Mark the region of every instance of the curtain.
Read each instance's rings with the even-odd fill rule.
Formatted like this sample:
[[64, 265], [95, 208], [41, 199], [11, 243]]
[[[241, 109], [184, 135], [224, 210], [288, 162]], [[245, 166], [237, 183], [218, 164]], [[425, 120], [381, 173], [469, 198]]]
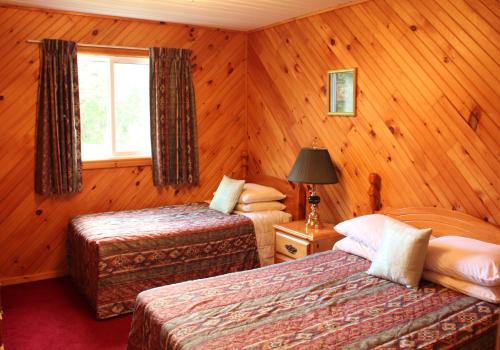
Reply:
[[196, 114], [195, 97], [190, 58], [192, 51], [184, 49], [162, 48], [150, 48], [150, 99], [153, 181], [155, 186], [160, 187], [171, 185], [195, 185], [199, 183]]
[[78, 84], [77, 57], [76, 43], [59, 40], [44, 39], [41, 44], [41, 56], [39, 80], [36, 128], [36, 145], [35, 192], [41, 194], [63, 194], [81, 191], [82, 183], [81, 175], [80, 120]]

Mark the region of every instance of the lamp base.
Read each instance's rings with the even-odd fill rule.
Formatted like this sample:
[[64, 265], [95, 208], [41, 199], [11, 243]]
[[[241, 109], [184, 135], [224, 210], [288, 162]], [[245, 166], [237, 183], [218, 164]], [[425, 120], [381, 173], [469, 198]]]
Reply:
[[311, 205], [311, 210], [308, 216], [306, 223], [307, 228], [314, 229], [319, 229], [321, 226], [321, 224], [318, 211], [317, 209], [317, 205]]
[[316, 186], [312, 185], [311, 189], [309, 194], [308, 201], [310, 205], [310, 212], [307, 219], [306, 224], [306, 229], [313, 229], [318, 230], [321, 226], [321, 224], [319, 214], [319, 208], [320, 198], [318, 194], [317, 196], [316, 190]]

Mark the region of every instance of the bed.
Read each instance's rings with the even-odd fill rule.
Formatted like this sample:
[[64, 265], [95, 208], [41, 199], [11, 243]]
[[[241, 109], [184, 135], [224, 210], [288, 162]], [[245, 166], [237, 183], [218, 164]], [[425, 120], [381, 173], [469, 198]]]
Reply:
[[[274, 348], [303, 349], [494, 349], [499, 315], [498, 306], [423, 280], [417, 291], [366, 274], [370, 261], [341, 251], [330, 251], [313, 255], [300, 260], [232, 274], [157, 288], [140, 293], [136, 303], [127, 350], [184, 349], [268, 349]], [[433, 226], [433, 235], [445, 235], [451, 232], [500, 244], [500, 229], [465, 214], [432, 208], [418, 209], [403, 209], [385, 212], [389, 215], [418, 227]]]
[[79, 216], [72, 219], [68, 231], [68, 260], [71, 274], [75, 283], [94, 309], [96, 318], [102, 319], [132, 312], [136, 295], [141, 291], [163, 285], [255, 268], [268, 262], [269, 224], [284, 222], [299, 216], [300, 208], [301, 189], [284, 181], [268, 177], [253, 177], [251, 181], [274, 187], [287, 195], [285, 202], [291, 214], [278, 213], [263, 215], [228, 215], [209, 209], [207, 203], [194, 203], [137, 210], [102, 213]]

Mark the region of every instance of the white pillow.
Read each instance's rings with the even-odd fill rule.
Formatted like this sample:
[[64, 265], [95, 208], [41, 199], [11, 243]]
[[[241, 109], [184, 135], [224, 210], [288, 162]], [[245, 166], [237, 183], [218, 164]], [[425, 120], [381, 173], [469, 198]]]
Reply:
[[245, 182], [244, 180], [236, 180], [231, 178], [224, 175], [216, 191], [212, 200], [209, 205], [209, 208], [227, 214], [231, 213], [236, 204], [241, 193]]
[[463, 281], [446, 275], [431, 271], [425, 270], [423, 271], [422, 278], [427, 280], [441, 285], [447, 288], [455, 290], [462, 293], [485, 301], [500, 304], [500, 286], [492, 287], [488, 287], [475, 284], [467, 281]]
[[417, 229], [395, 222], [387, 222], [384, 228], [383, 239], [377, 252], [367, 273], [382, 278], [390, 280], [394, 282], [402, 284], [410, 288], [417, 288], [423, 271], [426, 253], [432, 229]]
[[334, 245], [333, 250], [341, 250], [348, 253], [353, 254], [372, 261], [374, 256], [376, 252], [368, 247], [364, 244], [354, 240], [349, 237], [347, 237], [337, 241]]
[[284, 199], [286, 196], [279, 191], [271, 187], [256, 184], [252, 183], [245, 183], [243, 190], [237, 202], [246, 204], [250, 203], [275, 201]]
[[349, 237], [354, 240], [364, 244], [374, 251], [377, 251], [383, 236], [385, 223], [388, 222], [396, 223], [409, 228], [414, 228], [414, 227], [385, 215], [379, 214], [371, 214], [367, 215], [361, 216], [348, 220], [342, 222], [333, 227], [335, 231], [341, 234]]
[[[462, 293], [485, 301], [500, 304], [500, 286], [494, 287], [481, 286], [468, 281], [464, 281], [442, 274], [427, 270], [423, 270], [422, 278]], [[375, 253], [365, 245], [347, 237], [336, 242], [333, 248], [335, 250], [340, 250], [362, 257], [371, 261]], [[429, 243], [428, 253], [430, 248], [431, 242]]]
[[429, 247], [425, 265], [426, 269], [480, 285], [487, 286], [500, 286], [500, 245], [488, 243], [470, 238], [455, 236], [442, 236], [431, 241]]
[[285, 209], [286, 207], [284, 204], [278, 201], [270, 201], [268, 202], [260, 202], [244, 204], [242, 203], [238, 203], [235, 208], [236, 211], [249, 212], [263, 211], [276, 210], [280, 211]]

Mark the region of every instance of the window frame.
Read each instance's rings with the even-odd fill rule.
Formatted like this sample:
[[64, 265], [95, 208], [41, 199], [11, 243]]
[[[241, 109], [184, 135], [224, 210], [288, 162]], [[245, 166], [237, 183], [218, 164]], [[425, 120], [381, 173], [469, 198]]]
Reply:
[[152, 155], [146, 156], [142, 153], [138, 152], [121, 152], [116, 150], [116, 116], [114, 83], [114, 63], [131, 64], [145, 64], [149, 65], [149, 61], [146, 63], [149, 58], [149, 54], [142, 51], [138, 51], [115, 53], [108, 50], [99, 51], [91, 50], [79, 50], [78, 56], [101, 56], [108, 60], [110, 78], [109, 83], [110, 100], [109, 108], [110, 136], [111, 150], [112, 154], [109, 158], [92, 160], [82, 160], [82, 170], [93, 169], [115, 168], [126, 167], [149, 166], [152, 164]]

